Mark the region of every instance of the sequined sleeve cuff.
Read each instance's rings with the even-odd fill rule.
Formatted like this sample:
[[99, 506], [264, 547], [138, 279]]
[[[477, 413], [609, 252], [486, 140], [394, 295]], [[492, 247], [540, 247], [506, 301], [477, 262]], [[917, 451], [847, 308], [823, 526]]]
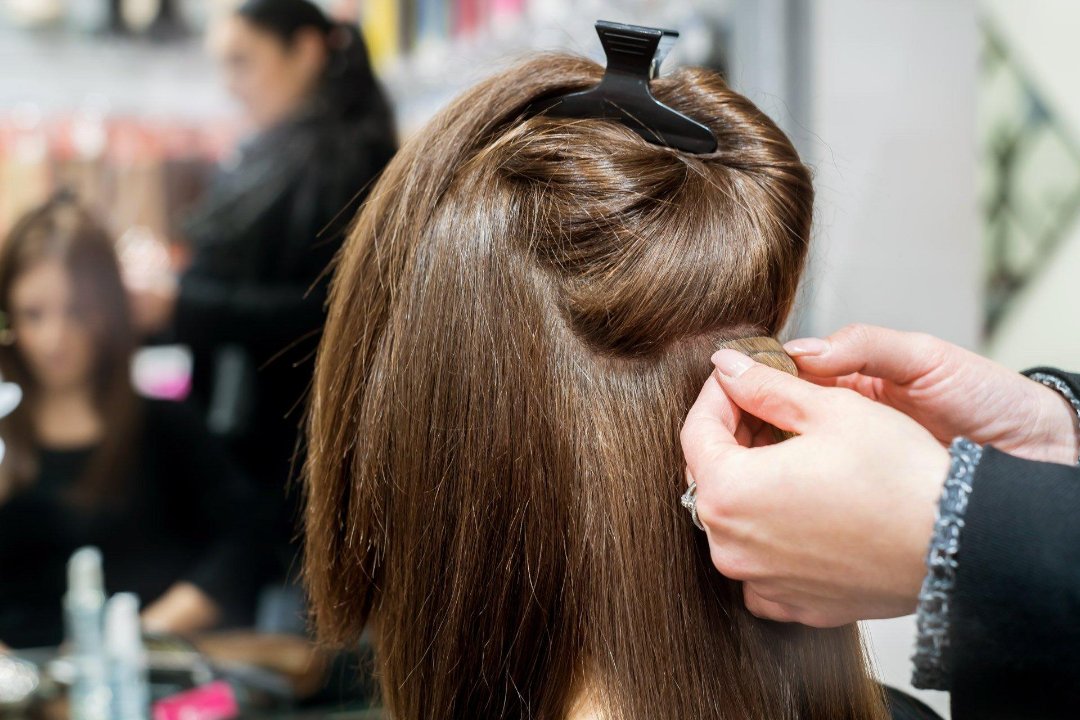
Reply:
[[950, 446], [950, 469], [943, 488], [932, 538], [926, 561], [928, 571], [920, 591], [917, 612], [917, 636], [912, 683], [916, 687], [928, 689], [947, 689], [949, 676], [949, 608], [956, 579], [957, 559], [964, 520], [975, 472], [982, 455], [982, 447], [964, 438], [957, 438]]
[[[1076, 416], [1076, 421], [1074, 425], [1074, 430], [1080, 438], [1080, 401], [1074, 393], [1068, 384], [1053, 374], [1042, 372], [1032, 372], [1029, 376], [1030, 379], [1040, 383], [1058, 392], [1071, 406]], [[1080, 458], [1079, 456], [1076, 463], [1080, 464]]]

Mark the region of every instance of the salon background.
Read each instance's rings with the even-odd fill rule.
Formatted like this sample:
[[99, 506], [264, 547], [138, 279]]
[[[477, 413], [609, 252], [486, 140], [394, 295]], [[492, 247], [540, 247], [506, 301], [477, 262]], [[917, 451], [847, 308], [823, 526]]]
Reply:
[[[1069, 0], [676, 0], [451, 0], [328, 0], [319, 4], [335, 17], [362, 29], [378, 77], [388, 94], [403, 139], [461, 89], [531, 50], [568, 49], [602, 59], [591, 25], [596, 18], [675, 28], [683, 34], [665, 68], [690, 63], [723, 69], [734, 86], [778, 120], [817, 174], [816, 245], [792, 332], [819, 335], [854, 320], [926, 331], [1019, 368], [1035, 364], [1080, 367], [1080, 318], [1054, 312], [1080, 303], [1080, 286], [1071, 279], [1080, 265], [1080, 103], [1073, 72], [1080, 58], [1072, 30], [1080, 25], [1080, 6]], [[210, 167], [226, 161], [245, 130], [205, 51], [207, 28], [231, 3], [221, 0], [2, 0], [0, 9], [0, 232], [6, 232], [17, 215], [66, 185], [103, 217], [125, 262], [183, 263], [191, 252], [179, 227], [204, 190]], [[176, 400], [188, 391], [192, 356], [183, 345], [156, 345], [137, 353], [132, 376], [142, 394]], [[909, 619], [867, 623], [878, 667], [887, 682], [907, 689], [914, 623]], [[944, 694], [914, 691], [944, 715], [949, 711]]]

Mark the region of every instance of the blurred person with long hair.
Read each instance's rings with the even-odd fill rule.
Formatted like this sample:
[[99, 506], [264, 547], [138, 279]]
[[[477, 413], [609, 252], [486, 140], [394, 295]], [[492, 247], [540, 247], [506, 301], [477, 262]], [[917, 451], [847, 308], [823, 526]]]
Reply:
[[65, 565], [73, 550], [93, 544], [103, 552], [107, 591], [135, 591], [144, 603], [144, 624], [155, 631], [189, 633], [227, 622], [245, 622], [253, 601], [248, 571], [253, 535], [246, 519], [252, 492], [195, 413], [178, 404], [137, 397], [129, 378], [135, 332], [112, 241], [99, 224], [70, 197], [59, 196], [20, 219], [0, 248], [0, 311], [5, 322], [0, 334], [0, 375], [22, 388], [22, 402], [0, 422], [0, 435], [7, 448], [0, 466], [0, 640], [12, 647], [55, 645], [62, 637], [61, 599], [66, 583]]
[[246, 0], [216, 25], [211, 36], [231, 94], [239, 101], [256, 134], [240, 148], [233, 165], [223, 167], [186, 229], [195, 256], [176, 284], [133, 292], [137, 322], [145, 332], [171, 331], [165, 336], [190, 346], [194, 353], [194, 393], [207, 410], [212, 430], [226, 436], [236, 457], [264, 491], [264, 499], [279, 539], [278, 571], [292, 564], [294, 552], [288, 544], [295, 532], [295, 512], [285, 490], [298, 435], [299, 408], [311, 378], [311, 359], [324, 318], [326, 283], [323, 273], [340, 246], [345, 225], [366, 190], [397, 148], [391, 110], [371, 70], [363, 39], [355, 28], [335, 23], [308, 0]]

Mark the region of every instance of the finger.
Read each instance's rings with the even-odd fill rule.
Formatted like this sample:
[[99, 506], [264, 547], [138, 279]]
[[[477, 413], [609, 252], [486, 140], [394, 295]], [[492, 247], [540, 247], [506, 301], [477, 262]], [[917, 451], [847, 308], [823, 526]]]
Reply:
[[744, 602], [748, 610], [757, 617], [780, 622], [794, 622], [797, 614], [797, 609], [787, 605], [764, 598], [756, 591], [751, 583], [744, 583], [743, 588]]
[[898, 384], [905, 384], [926, 373], [930, 368], [939, 363], [942, 352], [950, 346], [945, 342], [924, 334], [904, 332], [875, 326], [857, 324], [847, 326], [826, 339], [806, 338], [789, 341], [783, 348], [795, 361], [800, 370], [819, 377], [838, 377], [857, 373], [883, 379]]
[[795, 609], [792, 614], [792, 621], [811, 627], [822, 629], [838, 627], [854, 622], [860, 618], [852, 616], [837, 610], [822, 611], [812, 610], [801, 610]]
[[740, 422], [735, 433], [735, 437], [738, 444], [743, 447], [754, 447], [754, 439], [755, 433], [753, 429], [744, 422]]
[[717, 371], [715, 375], [725, 395], [745, 412], [783, 430], [804, 434], [812, 424], [823, 421], [830, 407], [840, 396], [836, 390], [820, 387], [789, 374], [755, 362], [745, 355], [733, 350], [723, 349], [711, 356]]
[[748, 448], [754, 448], [773, 443], [770, 439], [775, 437], [775, 429], [769, 424], [763, 422], [759, 419], [743, 412], [740, 427], [741, 433], [735, 433], [741, 445]]
[[804, 380], [823, 387], [834, 387], [838, 386], [839, 378], [833, 377], [822, 377], [803, 371], [799, 371], [799, 377]]
[[754, 434], [751, 442], [750, 447], [758, 448], [775, 444], [780, 441], [781, 437], [779, 437], [775, 428], [771, 425], [762, 423], [758, 429]]
[[741, 447], [736, 436], [740, 424], [741, 412], [724, 393], [714, 375], [710, 375], [689, 412], [681, 433], [681, 442], [688, 467], [699, 468], [712, 468], [725, 453], [737, 450]]
[[854, 390], [865, 397], [876, 400], [880, 400], [882, 395], [882, 385], [884, 381], [880, 378], [859, 374], [828, 377], [821, 377], [808, 372], [800, 371], [799, 377], [816, 385], [824, 387], [836, 387]]
[[787, 623], [796, 623], [816, 628], [829, 628], [841, 626], [856, 621], [859, 617], [842, 609], [805, 608], [766, 598], [755, 584], [745, 583], [743, 588], [745, 605], [752, 614], [763, 619]]

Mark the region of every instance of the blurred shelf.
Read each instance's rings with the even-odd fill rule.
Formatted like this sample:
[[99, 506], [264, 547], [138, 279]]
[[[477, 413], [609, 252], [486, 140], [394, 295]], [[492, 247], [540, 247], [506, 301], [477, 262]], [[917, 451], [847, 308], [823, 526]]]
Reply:
[[683, 0], [679, 2], [658, 2], [654, 0], [583, 0], [573, 3], [558, 0], [529, 2], [521, 15], [490, 24], [465, 35], [447, 38], [421, 39], [416, 48], [381, 63], [378, 75], [394, 102], [399, 126], [407, 136], [463, 89], [536, 52], [562, 51], [587, 56], [602, 63], [603, 55], [593, 25], [599, 19], [676, 29], [682, 35], [664, 66], [665, 71], [683, 64], [704, 64], [717, 53], [715, 45], [723, 27], [731, 22], [732, 0]]
[[89, 105], [116, 114], [197, 120], [226, 116], [233, 111], [210, 59], [205, 52], [200, 38], [195, 37], [159, 43], [134, 38], [81, 36], [58, 30], [27, 31], [0, 27], [0, 109], [8, 110], [23, 104], [33, 104], [46, 113], [63, 112]]
[[[232, 116], [235, 112], [200, 35], [164, 42], [124, 37], [76, 35], [63, 28], [26, 31], [0, 25], [0, 112], [30, 103], [45, 113], [66, 112], [88, 106], [111, 114], [198, 121]], [[442, 38], [421, 38], [414, 50], [379, 61], [378, 74], [394, 103], [403, 135], [413, 131], [464, 88], [535, 51], [567, 51], [603, 60], [592, 23], [598, 19], [677, 28], [683, 34], [665, 65], [665, 71], [680, 64], [701, 64], [716, 53], [717, 29], [729, 22], [734, 0], [682, 0], [675, 2], [649, 0], [530, 0], [519, 15], [495, 19], [466, 34]]]

